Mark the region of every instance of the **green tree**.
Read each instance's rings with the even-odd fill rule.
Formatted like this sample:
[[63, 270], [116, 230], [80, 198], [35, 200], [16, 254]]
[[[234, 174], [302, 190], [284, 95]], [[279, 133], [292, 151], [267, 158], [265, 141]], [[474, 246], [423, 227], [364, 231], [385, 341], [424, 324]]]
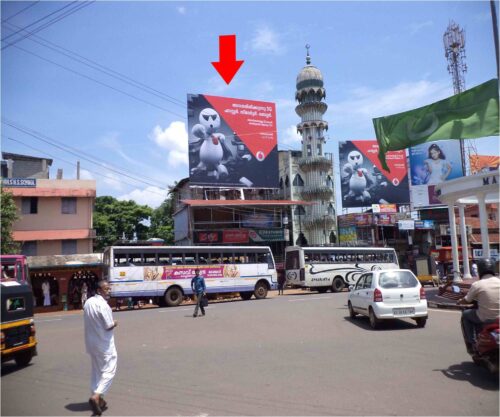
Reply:
[[163, 239], [165, 245], [170, 245], [174, 243], [174, 233], [173, 210], [174, 207], [173, 202], [172, 194], [169, 192], [167, 199], [156, 209], [152, 212], [149, 236], [152, 238], [159, 238]]
[[94, 215], [93, 224], [97, 234], [97, 238], [94, 244], [95, 251], [101, 251], [107, 246], [111, 245], [125, 234], [127, 239], [132, 239], [135, 231], [138, 239], [147, 239], [149, 236], [149, 227], [143, 223], [149, 219], [153, 213], [153, 209], [146, 205], [139, 205], [135, 202], [131, 200], [127, 201], [120, 201], [110, 196], [102, 196], [96, 198], [94, 210]]
[[14, 241], [12, 237], [12, 227], [14, 222], [18, 219], [17, 208], [13, 196], [10, 192], [5, 191], [0, 186], [1, 210], [1, 254], [14, 254], [19, 252], [19, 244]]

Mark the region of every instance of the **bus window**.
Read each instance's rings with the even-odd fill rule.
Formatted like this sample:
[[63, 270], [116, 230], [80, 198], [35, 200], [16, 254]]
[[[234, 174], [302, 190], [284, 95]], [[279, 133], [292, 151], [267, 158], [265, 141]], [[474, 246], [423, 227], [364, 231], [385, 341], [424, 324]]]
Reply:
[[128, 255], [126, 254], [122, 254], [118, 253], [117, 255], [115, 252], [114, 261], [114, 266], [117, 267], [123, 267], [128, 265], [128, 261], [127, 259]]
[[222, 259], [220, 255], [221, 254], [217, 254], [213, 253], [212, 255], [211, 253], [211, 259], [210, 257], [211, 264], [220, 264], [222, 263]]
[[207, 255], [198, 254], [199, 264], [208, 264], [208, 261], [206, 257]]
[[128, 263], [131, 266], [140, 265], [143, 263], [143, 259], [141, 254], [129, 254]]
[[158, 261], [159, 265], [170, 265], [171, 263], [171, 256], [170, 254], [160, 253], [158, 255]]
[[266, 252], [267, 253], [262, 253], [258, 254], [258, 263], [267, 263], [269, 269], [274, 269], [274, 264], [272, 259], [271, 254]]
[[181, 265], [183, 264], [183, 260], [182, 257], [181, 257], [175, 256], [177, 257], [172, 257], [171, 260], [171, 264], [174, 265]]
[[325, 253], [321, 253], [320, 256], [320, 261], [323, 263], [327, 263], [328, 261], [327, 254]]
[[248, 263], [254, 264], [252, 263], [257, 263], [257, 257], [255, 253], [249, 253], [248, 256]]
[[288, 270], [294, 270], [299, 269], [299, 251], [294, 250], [286, 253], [286, 264], [285, 268]]
[[195, 253], [185, 253], [184, 256], [184, 264], [187, 265], [192, 265], [197, 264], [197, 254]]
[[152, 253], [153, 254], [144, 254], [144, 264], [147, 265], [154, 265], [157, 263], [156, 260], [156, 254]]

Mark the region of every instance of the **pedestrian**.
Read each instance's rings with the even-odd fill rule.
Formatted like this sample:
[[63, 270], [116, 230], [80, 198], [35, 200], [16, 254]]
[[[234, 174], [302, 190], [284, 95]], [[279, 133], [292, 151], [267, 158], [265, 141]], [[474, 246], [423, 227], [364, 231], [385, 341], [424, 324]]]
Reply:
[[205, 317], [205, 310], [203, 304], [203, 298], [206, 294], [206, 287], [204, 278], [199, 274], [199, 270], [198, 267], [195, 271], [195, 275], [191, 281], [191, 287], [196, 297], [196, 306], [194, 312], [193, 317], [197, 317], [198, 313], [198, 309], [201, 309], [201, 315]]
[[476, 263], [474, 262], [471, 267], [471, 274], [473, 278], [478, 278], [478, 267]]
[[280, 271], [279, 273], [278, 271], [278, 295], [284, 295], [284, 288], [286, 279], [285, 278], [284, 271]]
[[88, 287], [86, 283], [87, 282], [83, 282], [81, 289], [81, 299], [82, 309], [85, 304], [88, 298]]
[[102, 280], [97, 283], [97, 290], [95, 295], [87, 300], [84, 307], [84, 322], [86, 350], [91, 359], [91, 396], [89, 399], [89, 403], [95, 415], [101, 415], [103, 410], [107, 409], [107, 404], [104, 399], [104, 395], [110, 387], [116, 371], [117, 365], [117, 353], [114, 340], [114, 329], [117, 325], [117, 321], [113, 319], [111, 308], [107, 301], [110, 297], [110, 286], [106, 281]]

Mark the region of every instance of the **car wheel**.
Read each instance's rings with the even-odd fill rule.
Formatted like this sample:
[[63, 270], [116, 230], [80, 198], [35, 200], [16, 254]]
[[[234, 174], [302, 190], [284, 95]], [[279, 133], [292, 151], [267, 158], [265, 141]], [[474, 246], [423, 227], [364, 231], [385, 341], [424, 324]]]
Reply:
[[428, 317], [418, 317], [420, 318], [416, 318], [416, 321], [417, 327], [422, 328], [424, 328], [426, 324], [427, 318]]
[[351, 302], [349, 300], [348, 305], [349, 315], [351, 319], [355, 319], [357, 316], [357, 315], [352, 306]]
[[254, 293], [256, 299], [262, 299], [266, 298], [268, 290], [266, 285], [264, 283], [260, 282], [261, 283], [257, 283]]
[[370, 325], [372, 328], [373, 329], [377, 329], [379, 326], [380, 322], [378, 318], [376, 316], [372, 308], [370, 308], [369, 313], [369, 317]]
[[183, 294], [180, 288], [176, 287], [171, 287], [173, 288], [169, 288], [165, 294], [165, 302], [168, 307], [174, 307], [179, 305], [183, 300]]
[[343, 279], [340, 277], [335, 277], [332, 283], [332, 292], [341, 292], [343, 289], [345, 284], [344, 283]]
[[18, 367], [23, 367], [27, 366], [30, 362], [33, 356], [31, 350], [29, 350], [17, 355], [15, 358], [15, 361]]

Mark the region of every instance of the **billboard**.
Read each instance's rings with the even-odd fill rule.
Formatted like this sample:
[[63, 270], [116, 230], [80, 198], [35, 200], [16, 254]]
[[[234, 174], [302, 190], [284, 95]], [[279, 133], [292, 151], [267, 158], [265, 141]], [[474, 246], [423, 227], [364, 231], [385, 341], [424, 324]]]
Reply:
[[429, 206], [442, 204], [435, 193], [434, 189], [436, 184], [463, 176], [461, 158], [460, 141], [454, 140], [446, 140], [442, 141], [429, 142], [409, 148], [410, 173], [411, 181], [411, 202], [413, 207]]
[[278, 158], [276, 124], [276, 111], [274, 103], [213, 96], [188, 94], [188, 129], [190, 184], [201, 186], [228, 187], [278, 188]]
[[500, 161], [500, 156], [482, 155], [470, 155], [469, 159], [471, 172], [473, 174], [487, 172], [499, 169]]
[[341, 173], [341, 181], [342, 203], [343, 208], [363, 207], [372, 206], [372, 204], [405, 204], [409, 202], [408, 174], [405, 151], [392, 151], [387, 153], [386, 157], [390, 173], [383, 169], [378, 158], [379, 146], [376, 140], [347, 141], [339, 143], [339, 158]]

